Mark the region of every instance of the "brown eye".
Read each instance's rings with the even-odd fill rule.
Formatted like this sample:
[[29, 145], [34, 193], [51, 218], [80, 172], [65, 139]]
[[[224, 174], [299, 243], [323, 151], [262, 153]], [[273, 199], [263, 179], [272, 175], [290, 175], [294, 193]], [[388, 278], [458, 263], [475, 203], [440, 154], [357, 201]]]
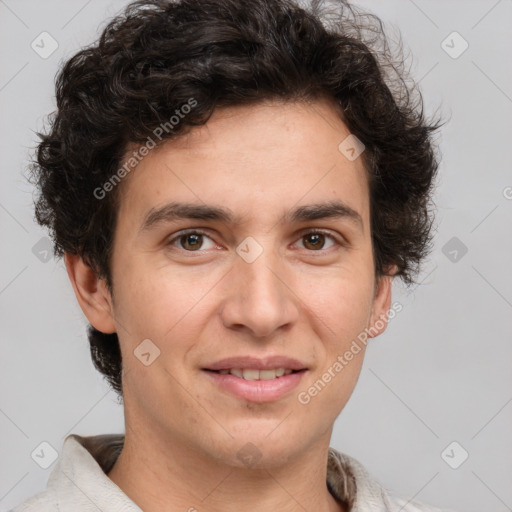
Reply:
[[320, 250], [325, 249], [326, 240], [329, 239], [336, 244], [337, 242], [333, 236], [322, 232], [312, 231], [301, 236], [304, 241], [304, 247], [309, 250], [316, 251]]
[[196, 230], [192, 230], [188, 232], [182, 232], [174, 237], [168, 242], [167, 246], [173, 246], [188, 252], [203, 252], [203, 250], [212, 248], [216, 245], [211, 238], [203, 232]]
[[304, 244], [307, 249], [317, 250], [315, 249], [321, 249], [323, 246], [325, 242], [325, 237], [323, 234], [317, 233], [312, 233], [304, 236], [304, 239], [308, 241]]
[[192, 251], [196, 250], [202, 246], [202, 239], [203, 235], [199, 234], [187, 234], [179, 237], [180, 242], [182, 247], [187, 250], [192, 250]]

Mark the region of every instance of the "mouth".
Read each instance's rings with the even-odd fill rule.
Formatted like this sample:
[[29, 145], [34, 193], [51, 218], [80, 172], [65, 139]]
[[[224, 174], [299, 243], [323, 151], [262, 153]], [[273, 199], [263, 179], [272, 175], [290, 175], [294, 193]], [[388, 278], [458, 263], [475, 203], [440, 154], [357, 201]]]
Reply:
[[229, 395], [248, 401], [260, 403], [271, 402], [286, 398], [294, 388], [298, 386], [308, 370], [308, 366], [300, 360], [283, 355], [269, 354], [264, 357], [254, 355], [236, 356], [227, 358], [206, 364], [202, 369], [203, 373], [209, 378], [217, 390]]
[[224, 369], [218, 370], [205, 369], [203, 370], [221, 375], [230, 375], [250, 381], [259, 380], [265, 381], [283, 378], [285, 376], [296, 373], [304, 372], [307, 370], [305, 369], [296, 370], [282, 367], [281, 368], [261, 370], [249, 368], [245, 369], [240, 368]]
[[259, 403], [275, 402], [286, 398], [299, 384], [306, 373], [307, 369], [296, 370], [280, 368], [263, 370], [247, 369], [239, 369], [238, 368], [217, 370], [203, 369], [204, 374], [209, 378], [217, 390], [230, 396], [250, 402]]

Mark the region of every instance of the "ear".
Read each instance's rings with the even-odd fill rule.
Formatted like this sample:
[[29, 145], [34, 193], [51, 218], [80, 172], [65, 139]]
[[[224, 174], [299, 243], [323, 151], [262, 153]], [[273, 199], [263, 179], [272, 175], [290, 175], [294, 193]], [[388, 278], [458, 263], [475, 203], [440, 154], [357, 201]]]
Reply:
[[104, 280], [99, 278], [89, 265], [79, 256], [65, 253], [64, 259], [68, 275], [81, 308], [91, 325], [101, 332], [108, 334], [116, 332], [113, 316], [112, 299]]
[[398, 269], [397, 265], [394, 265], [387, 269], [386, 275], [380, 276], [377, 284], [370, 317], [368, 329], [368, 337], [371, 338], [378, 336], [384, 332], [388, 323], [388, 317], [391, 304], [392, 281]]

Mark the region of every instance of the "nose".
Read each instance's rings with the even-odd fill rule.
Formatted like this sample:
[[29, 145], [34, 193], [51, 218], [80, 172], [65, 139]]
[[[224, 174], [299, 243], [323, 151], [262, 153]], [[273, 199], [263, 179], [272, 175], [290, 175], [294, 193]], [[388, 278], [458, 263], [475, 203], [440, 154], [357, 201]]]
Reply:
[[227, 292], [227, 297], [222, 306], [220, 315], [223, 323], [226, 328], [242, 332], [246, 331], [251, 337], [262, 338], [272, 336], [276, 331], [288, 329], [298, 320], [300, 312], [300, 301], [294, 288], [292, 275], [277, 255], [267, 248], [262, 253], [256, 260], [250, 263], [237, 256], [230, 274]]

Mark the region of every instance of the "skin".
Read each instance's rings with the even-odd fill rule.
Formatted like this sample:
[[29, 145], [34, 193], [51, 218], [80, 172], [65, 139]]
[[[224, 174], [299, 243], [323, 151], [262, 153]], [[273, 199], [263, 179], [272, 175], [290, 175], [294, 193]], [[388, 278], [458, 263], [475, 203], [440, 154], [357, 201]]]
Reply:
[[[369, 189], [362, 157], [350, 162], [337, 148], [350, 133], [329, 99], [319, 99], [309, 103], [271, 102], [218, 109], [206, 124], [151, 151], [122, 183], [120, 210], [112, 257], [113, 295], [81, 258], [66, 254], [66, 267], [79, 303], [90, 323], [104, 333], [118, 332], [124, 363], [123, 384], [126, 432], [124, 449], [108, 476], [145, 512], [199, 510], [231, 512], [244, 510], [273, 511], [344, 511], [326, 488], [326, 461], [333, 425], [354, 390], [363, 363], [364, 347], [308, 405], [298, 402], [297, 393], [308, 389], [349, 347], [358, 334], [385, 317], [390, 307], [392, 273], [375, 281], [369, 214]], [[220, 390], [200, 369], [225, 357], [278, 354], [300, 359], [308, 368], [298, 388], [277, 401], [262, 404], [243, 400]], [[147, 212], [173, 200], [226, 207], [243, 219], [232, 226], [221, 221], [177, 219], [141, 233], [139, 228]], [[346, 218], [327, 218], [295, 224], [280, 222], [284, 214], [297, 206], [340, 199], [361, 215], [362, 226]], [[133, 353], [142, 340], [150, 338], [161, 354], [147, 367]], [[248, 264], [235, 250], [250, 235], [264, 250], [254, 262]], [[257, 465], [246, 467], [236, 454], [249, 441], [262, 453]], [[169, 242], [178, 232], [191, 228], [201, 228], [209, 233], [199, 241], [185, 237]], [[317, 240], [300, 232], [305, 229], [323, 229], [332, 234]]]

